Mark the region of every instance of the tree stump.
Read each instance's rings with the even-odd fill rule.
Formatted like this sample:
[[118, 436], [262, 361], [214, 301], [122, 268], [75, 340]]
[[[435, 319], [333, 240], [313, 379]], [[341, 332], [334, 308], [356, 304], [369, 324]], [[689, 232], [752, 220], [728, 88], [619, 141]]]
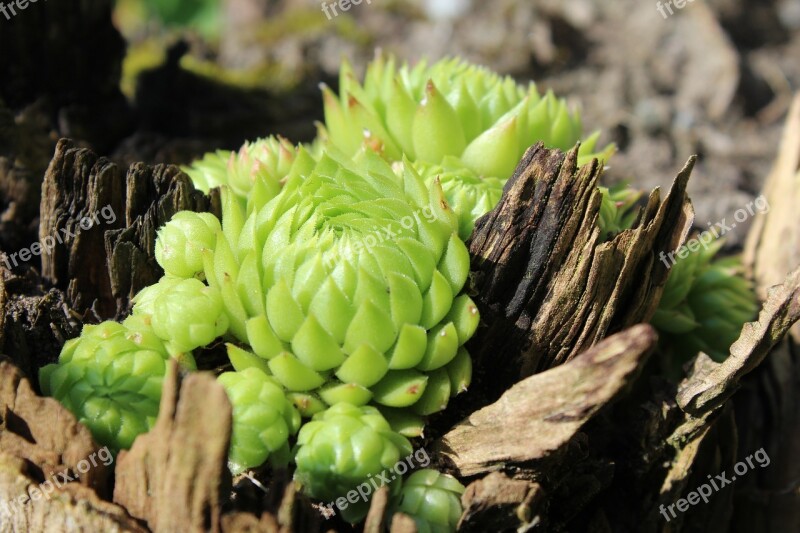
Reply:
[[[679, 248], [691, 227], [692, 209], [685, 192], [693, 160], [681, 171], [666, 198], [653, 190], [633, 228], [603, 242], [595, 225], [600, 201], [595, 185], [601, 171], [596, 162], [576, 168], [577, 147], [567, 154], [535, 145], [521, 161], [497, 208], [479, 222], [471, 242], [473, 290], [484, 320], [474, 343], [476, 379], [470, 392], [431, 424], [433, 458], [440, 466], [469, 482], [460, 529], [466, 531], [530, 528], [542, 530], [689, 531], [702, 526], [715, 531], [728, 530], [743, 501], [754, 510], [747, 525], [756, 530], [797, 523], [783, 479], [791, 478], [792, 434], [783, 431], [793, 419], [798, 374], [784, 337], [800, 316], [800, 268], [768, 292], [759, 320], [746, 326], [729, 359], [719, 365], [701, 354], [683, 381], [676, 386], [657, 376], [658, 366], [648, 362], [657, 338], [648, 324], [668, 274], [657, 254]], [[44, 276], [57, 286], [42, 294], [43, 280], [5, 273], [2, 306], [4, 351], [31, 374], [56, 355], [63, 336], [74, 336], [81, 321], [124, 315], [130, 295], [154, 277], [152, 249], [155, 229], [178, 209], [218, 210], [218, 201], [195, 192], [185, 175], [173, 167], [132, 166], [125, 176], [112, 164], [62, 140], [48, 169], [42, 202], [42, 234], [72, 227], [92, 207], [110, 201], [121, 214], [115, 225], [91, 237], [80, 232], [44, 262]], [[120, 531], [175, 531], [239, 531], [318, 530], [322, 517], [280, 474], [248, 510], [232, 504], [225, 454], [230, 433], [230, 409], [219, 386], [204, 373], [181, 378], [174, 367], [165, 387], [158, 425], [117, 460], [113, 503], [108, 500], [110, 487], [70, 482], [54, 491], [61, 503], [84, 497], [83, 515], [68, 517], [88, 530], [110, 519]], [[9, 402], [0, 432], [4, 494], [16, 498], [53, 468], [45, 458], [65, 455], [46, 426], [47, 416], [72, 421], [92, 450], [86, 431], [53, 400], [39, 400], [27, 385], [24, 401]], [[710, 502], [666, 521], [658, 510], [764, 445], [775, 468], [714, 494]], [[786, 267], [763, 261], [761, 251], [775, 245], [775, 234], [766, 230], [791, 199], [780, 164], [770, 179], [772, 209], [756, 227], [747, 262], [765, 279]], [[59, 510], [51, 517], [34, 505], [12, 523], [46, 531], [73, 511]], [[368, 525], [371, 532], [384, 528], [385, 498], [376, 497]], [[28, 440], [37, 452], [14, 445], [14, 427], [32, 427]], [[20, 375], [6, 362], [2, 390], [19, 388]], [[392, 531], [413, 531], [407, 517], [394, 516]], [[24, 406], [33, 401], [46, 402], [58, 415]], [[46, 360], [32, 355], [31, 345], [48, 347]], [[93, 265], [76, 266], [92, 249]], [[205, 450], [179, 459], [175, 450]], [[52, 331], [42, 338], [42, 312]], [[780, 404], [763, 402], [771, 396], [781, 398]]]
[[[800, 531], [800, 464], [794, 459], [800, 446], [800, 329], [791, 327], [800, 319], [800, 180], [800, 95], [788, 120], [784, 145], [764, 191], [772, 210], [757, 217], [744, 256], [764, 305], [758, 319], [745, 327], [724, 364], [700, 354], [677, 385], [660, 376], [653, 354], [657, 336], [648, 324], [669, 274], [658, 255], [679, 249], [692, 227], [693, 211], [685, 190], [695, 161], [691, 157], [666, 196], [657, 190], [648, 195], [633, 228], [605, 241], [596, 226], [600, 199], [596, 186], [602, 170], [596, 162], [577, 168], [577, 148], [565, 153], [535, 145], [523, 156], [497, 208], [480, 220], [469, 244], [472, 257], [471, 287], [483, 321], [470, 346], [475, 365], [474, 386], [431, 422], [426, 440], [415, 443], [430, 450], [436, 465], [467, 482], [460, 531]], [[129, 111], [117, 88], [122, 40], [108, 22], [111, 2], [62, 1], [37, 4], [0, 32], [0, 79], [24, 80], [0, 87], [0, 208], [0, 245], [13, 249], [60, 234], [60, 242], [41, 258], [41, 269], [0, 265], [0, 350], [11, 359], [0, 362], [0, 532], [11, 531], [313, 531], [344, 526], [326, 521], [283, 472], [259, 472], [259, 480], [231, 480], [225, 464], [232, 417], [222, 389], [207, 371], [182, 376], [173, 364], [165, 384], [157, 426], [111, 463], [81, 473], [81, 462], [102, 452], [84, 427], [56, 401], [36, 395], [38, 369], [55, 360], [65, 340], [75, 337], [83, 324], [126, 315], [132, 295], [161, 276], [152, 254], [156, 229], [180, 209], [220, 213], [218, 195], [203, 196], [175, 166], [135, 164], [126, 169], [70, 141], [60, 140], [48, 165], [55, 138], [40, 116], [58, 117], [61, 132], [72, 132], [102, 148], [129, 126], [125, 121], [97, 120], [97, 108], [124, 119]], [[771, 463], [714, 492], [709, 501], [674, 515], [663, 512], [685, 495], [763, 447]], [[412, 532], [416, 527], [408, 516], [385, 517], [388, 500], [383, 492], [374, 498], [365, 531]], [[101, 52], [91, 63], [65, 61], [71, 38]], [[82, 228], [81, 222], [108, 205], [115, 220]], [[175, 74], [173, 63], [151, 77], [144, 96]], [[56, 20], [61, 31], [44, 41], [36, 30]], [[34, 145], [18, 143], [24, 129], [36, 132]], [[44, 495], [39, 488], [55, 476], [62, 480]], [[144, 111], [160, 117], [160, 106]], [[20, 63], [31, 71], [12, 71]]]

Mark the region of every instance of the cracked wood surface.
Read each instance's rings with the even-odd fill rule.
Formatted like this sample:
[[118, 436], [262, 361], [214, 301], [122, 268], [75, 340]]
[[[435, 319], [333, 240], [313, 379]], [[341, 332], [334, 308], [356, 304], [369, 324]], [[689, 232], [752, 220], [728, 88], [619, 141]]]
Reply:
[[502, 390], [522, 378], [566, 362], [610, 334], [649, 320], [655, 310], [668, 275], [668, 269], [657, 257], [676, 250], [690, 229], [693, 213], [686, 196], [686, 188], [695, 159], [691, 158], [676, 179], [671, 191], [662, 203], [658, 189], [652, 192], [634, 227], [617, 235], [609, 242], [602, 242], [597, 223], [601, 195], [596, 186], [602, 170], [597, 160], [577, 169], [577, 147], [565, 154], [557, 150], [546, 150], [540, 143], [528, 150], [505, 188], [502, 200], [495, 210], [479, 220], [470, 243], [473, 289], [482, 317], [482, 326], [469, 345], [479, 378], [491, 366], [493, 382]]
[[120, 452], [117, 463], [114, 501], [127, 509], [130, 514], [144, 521], [155, 532], [188, 531], [220, 531], [221, 506], [229, 494], [231, 478], [226, 464], [232, 425], [231, 407], [224, 390], [210, 373], [197, 373], [181, 376], [177, 363], [172, 359], [163, 390], [158, 419], [152, 431], [138, 437], [130, 450]]
[[90, 308], [102, 318], [116, 318], [129, 312], [129, 299], [143, 288], [156, 282], [164, 273], [155, 261], [153, 252], [157, 229], [167, 222], [174, 213], [183, 210], [220, 212], [219, 198], [215, 192], [210, 198], [194, 188], [189, 178], [175, 166], [159, 165], [152, 167], [137, 162], [125, 171], [109, 160], [95, 155], [91, 150], [76, 147], [71, 141], [61, 140], [45, 175], [40, 211], [40, 239], [59, 238], [51, 254], [42, 254], [42, 276], [44, 280], [65, 291], [71, 307], [79, 311]]
[[546, 459], [558, 454], [594, 414], [615, 399], [637, 376], [656, 344], [656, 334], [650, 325], [640, 325], [608, 338], [565, 364], [525, 379], [512, 387], [497, 402], [474, 413], [444, 436], [437, 446], [437, 450], [460, 475], [466, 477], [514, 465]]

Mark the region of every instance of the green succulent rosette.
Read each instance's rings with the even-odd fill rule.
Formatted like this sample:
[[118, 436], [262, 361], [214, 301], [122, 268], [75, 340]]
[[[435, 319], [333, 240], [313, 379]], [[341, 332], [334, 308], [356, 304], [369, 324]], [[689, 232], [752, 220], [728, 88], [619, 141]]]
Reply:
[[227, 333], [229, 323], [220, 292], [195, 278], [182, 279], [165, 276], [156, 284], [145, 289], [134, 297], [133, 316], [127, 321], [133, 328], [138, 324], [149, 324], [155, 334], [163, 340], [173, 355], [186, 354], [197, 348], [209, 345], [216, 339]]
[[275, 380], [259, 369], [251, 367], [235, 372], [226, 372], [219, 376], [218, 380], [224, 387], [233, 407], [233, 428], [229, 460], [230, 471], [235, 475], [249, 468], [260, 466], [269, 458], [274, 466], [285, 466], [290, 458], [289, 437], [297, 433], [300, 426], [300, 414], [286, 397], [285, 391]]
[[84, 326], [80, 337], [68, 341], [63, 347], [58, 363], [45, 366], [40, 371], [39, 378], [43, 393], [57, 399], [90, 429], [97, 442], [115, 451], [130, 448], [136, 436], [149, 430], [154, 423], [158, 413], [162, 386], [169, 356], [162, 340], [152, 332], [141, 329], [134, 331], [116, 322], [104, 322], [97, 325]]
[[463, 512], [461, 497], [465, 490], [464, 486], [452, 476], [446, 475], [432, 469], [424, 469], [415, 472], [405, 479], [400, 493], [393, 508], [393, 512], [401, 512], [412, 517], [415, 521], [419, 533], [454, 533]]
[[[681, 253], [675, 255], [676, 262], [672, 267], [659, 307], [651, 322], [658, 329], [663, 349], [672, 355], [679, 364], [688, 361], [700, 352], [704, 352], [718, 363], [728, 358], [730, 347], [738, 338], [745, 323], [754, 319], [758, 310], [757, 298], [750, 283], [742, 276], [740, 263], [736, 257], [714, 260], [724, 241], [717, 240], [704, 247], [700, 239], [692, 239]], [[662, 254], [662, 260], [669, 263], [669, 257]]]
[[[501, 77], [487, 69], [456, 59], [446, 59], [429, 66], [424, 60], [411, 69], [407, 64], [398, 68], [394, 58], [380, 55], [368, 66], [363, 84], [359, 83], [349, 65], [345, 63], [340, 72], [340, 95], [336, 95], [327, 87], [322, 87], [325, 110], [325, 129], [322, 136], [327, 142], [351, 156], [365, 147], [383, 155], [388, 161], [398, 161], [406, 157], [416, 165], [419, 172], [431, 180], [438, 174], [437, 166], [451, 176], [446, 190], [448, 199], [462, 221], [462, 228], [470, 227], [476, 218], [491, 210], [497, 203], [502, 186], [512, 173], [527, 148], [541, 141], [549, 148], [570, 149], [581, 139], [582, 127], [579, 114], [570, 112], [566, 103], [550, 92], [542, 97], [533, 83], [525, 89], [509, 77]], [[597, 154], [593, 154], [598, 137], [596, 133], [581, 146], [579, 164], [586, 163], [592, 156], [606, 161], [615, 150], [612, 145]]]
[[314, 163], [314, 156], [319, 150], [319, 146], [295, 146], [283, 137], [272, 136], [252, 142], [247, 142], [236, 152], [220, 150], [207, 154], [201, 159], [182, 169], [192, 180], [196, 188], [207, 193], [213, 188], [225, 186], [244, 204], [251, 202], [263, 203], [274, 197], [280, 190], [285, 177], [291, 174], [295, 167], [306, 168]]
[[311, 173], [290, 175], [281, 193], [247, 217], [230, 193], [223, 193], [223, 226], [214, 252], [205, 252], [206, 280], [221, 293], [233, 336], [252, 348], [306, 416], [325, 406], [343, 402], [361, 406], [370, 402], [389, 407], [408, 408], [423, 416], [445, 408], [449, 399], [468, 385], [471, 370], [464, 344], [475, 332], [479, 318], [476, 306], [463, 291], [469, 270], [469, 253], [457, 233], [458, 221], [437, 184], [430, 190], [408, 163], [399, 177], [384, 160], [367, 150], [354, 161], [332, 152], [323, 155]]
[[203, 270], [202, 251], [206, 249], [214, 250], [216, 235], [221, 229], [220, 222], [214, 215], [207, 213], [197, 213], [189, 211], [183, 211], [175, 214], [169, 222], [158, 231], [155, 247], [155, 258], [168, 276], [180, 278], [189, 278], [196, 277], [203, 279]]
[[[413, 450], [409, 440], [392, 430], [388, 423], [378, 410], [370, 406], [358, 407], [345, 403], [335, 405], [316, 415], [299, 430], [295, 459], [296, 465], [295, 480], [300, 483], [308, 495], [328, 503], [345, 496], [359, 485], [381, 474], [388, 476], [398, 461], [411, 454]], [[366, 515], [369, 505], [366, 499], [342, 509], [342, 516], [351, 523], [358, 522]], [[391, 474], [390, 488], [396, 493], [402, 482], [401, 478]]]

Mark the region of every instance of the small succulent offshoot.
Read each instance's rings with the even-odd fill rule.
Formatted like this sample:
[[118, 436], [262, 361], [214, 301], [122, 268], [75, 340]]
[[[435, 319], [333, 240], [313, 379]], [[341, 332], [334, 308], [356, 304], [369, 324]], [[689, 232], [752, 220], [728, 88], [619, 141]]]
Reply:
[[163, 340], [152, 332], [141, 329], [133, 331], [121, 324], [110, 321], [95, 325], [84, 325], [80, 337], [67, 342], [63, 348], [58, 363], [45, 366], [40, 371], [39, 378], [43, 393], [57, 399], [90, 429], [95, 439], [102, 445], [107, 446], [114, 452], [129, 448], [136, 436], [151, 429], [158, 414], [162, 385], [169, 357]]
[[202, 253], [204, 249], [214, 249], [217, 235], [221, 228], [219, 220], [213, 215], [209, 213], [197, 213], [185, 211], [175, 214], [169, 222], [158, 231], [158, 236], [155, 247], [155, 258], [165, 271], [166, 275], [177, 278], [193, 278], [204, 279]]
[[208, 193], [212, 188], [226, 186], [245, 204], [253, 193], [257, 193], [255, 199], [261, 202], [275, 196], [280, 190], [283, 181], [292, 171], [297, 160], [310, 161], [313, 154], [319, 155], [317, 148], [310, 146], [293, 146], [286, 138], [274, 136], [250, 142], [245, 142], [238, 152], [220, 150], [207, 154], [201, 159], [182, 169], [192, 180], [196, 188]]
[[669, 360], [676, 365], [682, 364], [702, 351], [719, 363], [728, 357], [730, 347], [738, 338], [745, 323], [754, 319], [758, 308], [757, 299], [751, 283], [741, 275], [741, 265], [736, 257], [714, 260], [722, 245], [723, 240], [717, 240], [706, 248], [698, 246], [694, 252], [688, 246], [684, 258], [678, 257], [672, 268], [657, 310], [651, 322], [659, 331], [663, 351], [669, 355]]
[[405, 479], [400, 493], [392, 507], [393, 512], [401, 512], [410, 516], [414, 519], [419, 533], [449, 533], [454, 532], [463, 512], [461, 497], [466, 488], [455, 478], [432, 469], [423, 469], [413, 473]]
[[275, 380], [259, 369], [250, 367], [240, 371], [223, 373], [218, 379], [225, 389], [233, 407], [233, 417], [234, 421], [229, 461], [231, 471], [235, 475], [247, 469], [263, 465], [269, 458], [273, 466], [286, 466], [290, 459], [289, 437], [297, 433], [300, 426], [300, 414], [286, 397], [285, 391]]
[[[396, 433], [376, 408], [369, 406], [358, 407], [341, 402], [318, 414], [299, 431], [295, 461], [297, 465], [295, 477], [310, 496], [326, 502], [331, 502], [347, 494], [370, 477], [391, 472], [398, 461], [412, 453], [412, 446], [406, 438]], [[362, 520], [368, 511], [370, 501], [362, 500], [342, 510], [342, 517], [352, 523]], [[403, 480], [392, 475], [390, 490], [396, 495]]]

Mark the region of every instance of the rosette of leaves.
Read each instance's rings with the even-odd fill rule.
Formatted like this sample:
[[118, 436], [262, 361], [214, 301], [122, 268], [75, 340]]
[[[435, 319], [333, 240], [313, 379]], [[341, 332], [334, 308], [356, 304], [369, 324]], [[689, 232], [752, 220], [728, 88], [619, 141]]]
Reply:
[[[413, 450], [409, 441], [394, 431], [378, 410], [370, 406], [358, 407], [345, 403], [335, 405], [316, 415], [299, 430], [295, 461], [297, 465], [295, 477], [309, 496], [328, 502], [333, 502], [372, 478], [376, 480], [389, 477], [390, 490], [396, 494], [402, 483], [402, 478], [390, 473], [398, 461], [411, 454]], [[365, 499], [348, 505], [342, 512], [343, 519], [353, 523], [363, 520], [369, 507], [369, 501]]]
[[142, 327], [134, 330], [116, 322], [104, 322], [97, 325], [85, 325], [79, 338], [70, 340], [64, 345], [57, 363], [45, 366], [40, 371], [39, 378], [43, 393], [57, 399], [90, 429], [97, 442], [115, 451], [129, 448], [138, 434], [148, 431], [153, 425], [158, 414], [162, 385], [169, 357], [163, 341], [154, 333]]
[[[183, 279], [165, 276], [157, 283], [140, 291], [133, 299], [134, 305], [132, 314], [124, 323], [133, 330], [140, 327], [149, 328], [166, 343], [168, 351], [180, 361], [184, 359], [191, 359], [192, 350], [209, 345], [216, 339], [227, 333], [229, 324], [228, 317], [219, 291], [194, 278]], [[193, 363], [184, 366], [194, 367]]]
[[315, 151], [314, 147], [295, 146], [283, 137], [272, 136], [267, 138], [245, 143], [237, 152], [219, 150], [208, 154], [182, 169], [192, 180], [196, 188], [206, 193], [212, 188], [226, 186], [245, 205], [252, 196], [251, 201], [261, 205], [276, 195], [280, 190], [283, 182], [296, 165], [307, 170], [314, 164], [314, 158], [309, 150]]
[[288, 439], [298, 431], [300, 424], [300, 414], [287, 398], [280, 384], [261, 370], [252, 367], [233, 372], [222, 373], [218, 379], [225, 389], [233, 408], [233, 427], [229, 460], [230, 471], [235, 475], [249, 468], [260, 466], [269, 458], [273, 466], [286, 466], [291, 456]]
[[[339, 96], [323, 85], [325, 128], [323, 135], [329, 143], [351, 156], [364, 146], [379, 153], [391, 162], [408, 158], [430, 182], [438, 175], [440, 165], [448, 176], [447, 197], [462, 220], [462, 228], [470, 227], [476, 218], [494, 207], [504, 184], [527, 148], [540, 141], [550, 148], [570, 149], [580, 140], [582, 133], [580, 115], [569, 111], [566, 101], [549, 92], [542, 97], [534, 84], [522, 88], [511, 77], [501, 77], [487, 69], [456, 59], [446, 59], [429, 66], [424, 60], [412, 68], [405, 64], [398, 68], [394, 58], [380, 55], [368, 67], [363, 84], [359, 83], [347, 62], [340, 70]], [[599, 135], [595, 134], [582, 145], [579, 163], [587, 162], [592, 156], [606, 161], [615, 150], [612, 145], [597, 154], [592, 154]]]
[[206, 249], [213, 250], [215, 246], [216, 236], [221, 227], [218, 219], [210, 213], [197, 213], [189, 211], [184, 211], [175, 214], [167, 224], [158, 230], [155, 248], [155, 258], [168, 276], [179, 278], [191, 278], [196, 277], [202, 280], [204, 275], [203, 268], [202, 251]]
[[419, 533], [453, 533], [463, 512], [461, 497], [465, 490], [464, 486], [452, 476], [446, 475], [432, 469], [423, 469], [413, 473], [405, 479], [401, 490], [393, 508], [393, 512], [401, 512], [410, 516], [414, 519]]
[[[705, 246], [700, 239], [692, 239], [675, 255], [676, 261], [671, 270], [659, 307], [652, 320], [652, 324], [658, 329], [663, 349], [672, 355], [671, 359], [681, 363], [689, 360], [702, 351], [719, 363], [728, 357], [730, 346], [737, 340], [745, 323], [754, 319], [758, 308], [757, 299], [750, 282], [743, 277], [739, 260], [734, 257], [714, 260], [724, 241], [717, 240]], [[668, 256], [661, 256], [668, 262]]]
[[409, 164], [399, 178], [386, 162], [371, 152], [364, 152], [354, 161], [332, 152], [323, 155], [310, 174], [290, 174], [281, 193], [246, 217], [238, 201], [223, 193], [223, 230], [217, 237], [216, 251], [204, 253], [207, 281], [222, 294], [232, 334], [265, 362], [269, 371], [286, 389], [306, 417], [340, 401], [360, 406], [371, 402], [425, 416], [443, 409], [450, 397], [466, 389], [471, 376], [471, 362], [464, 346], [477, 327], [479, 318], [476, 306], [463, 291], [469, 270], [469, 254], [457, 231], [457, 218], [444, 199], [439, 182], [429, 189]]

